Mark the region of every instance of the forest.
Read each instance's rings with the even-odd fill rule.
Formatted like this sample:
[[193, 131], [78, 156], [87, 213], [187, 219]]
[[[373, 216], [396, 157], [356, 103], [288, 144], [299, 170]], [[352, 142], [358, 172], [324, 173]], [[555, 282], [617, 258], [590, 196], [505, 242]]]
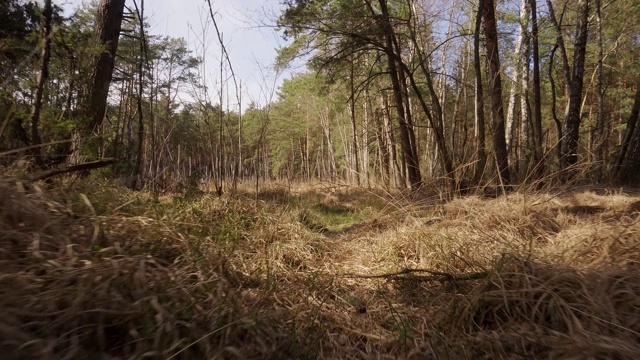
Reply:
[[636, 359], [640, 353], [640, 4], [635, 0], [287, 0], [265, 1], [263, 17], [246, 26], [270, 28], [283, 40], [274, 58], [250, 78], [241, 77], [241, 63], [229, 48], [253, 46], [222, 32], [220, 1], [198, 1], [202, 18], [193, 20], [189, 39], [157, 30], [153, 0], [95, 0], [72, 4], [50, 0], [0, 0], [0, 351], [10, 359], [189, 359], [210, 358], [481, 359]]

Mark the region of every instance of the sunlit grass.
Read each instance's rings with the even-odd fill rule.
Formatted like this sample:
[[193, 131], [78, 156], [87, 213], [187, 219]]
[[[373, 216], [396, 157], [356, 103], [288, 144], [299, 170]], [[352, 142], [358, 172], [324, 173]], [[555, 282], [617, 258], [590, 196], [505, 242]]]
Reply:
[[520, 192], [494, 199], [472, 196], [445, 202], [441, 196], [408, 197], [404, 194], [323, 184], [264, 185], [257, 197], [250, 184], [241, 184], [236, 193], [166, 194], [157, 199], [144, 192], [134, 192], [104, 181], [91, 179], [59, 183], [48, 190], [38, 191], [2, 180], [0, 202], [0, 345], [22, 358], [107, 355], [136, 358], [148, 353], [161, 358], [212, 358], [237, 356], [251, 358], [349, 358], [367, 355], [383, 358], [503, 358], [517, 356], [576, 358], [628, 358], [639, 351], [640, 315], [635, 311], [640, 293], [640, 263], [638, 198], [618, 192]]

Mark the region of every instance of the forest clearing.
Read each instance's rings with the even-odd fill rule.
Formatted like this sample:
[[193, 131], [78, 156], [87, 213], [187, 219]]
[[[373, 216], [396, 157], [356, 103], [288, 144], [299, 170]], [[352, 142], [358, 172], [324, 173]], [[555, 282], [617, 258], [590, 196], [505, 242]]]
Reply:
[[640, 0], [186, 0], [0, 0], [0, 359], [640, 359]]
[[601, 189], [579, 189], [551, 192], [517, 192], [496, 198], [475, 195], [446, 201], [436, 194], [425, 193], [410, 199], [398, 193], [314, 184], [290, 191], [285, 184], [267, 186], [256, 199], [254, 191], [241, 188], [233, 197], [204, 192], [190, 197], [173, 196], [154, 201], [151, 195], [89, 180], [64, 184], [49, 191], [10, 181], [1, 182], [0, 337], [4, 359], [100, 358], [105, 359], [144, 358], [173, 359], [216, 358], [467, 359], [490, 358], [528, 359], [532, 358], [633, 359], [640, 351], [640, 243], [640, 195]]

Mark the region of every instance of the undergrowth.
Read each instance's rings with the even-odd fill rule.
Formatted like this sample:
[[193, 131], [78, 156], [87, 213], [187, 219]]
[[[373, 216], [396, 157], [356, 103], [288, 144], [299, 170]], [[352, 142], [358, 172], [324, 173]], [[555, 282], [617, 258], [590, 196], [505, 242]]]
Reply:
[[265, 187], [257, 196], [249, 186], [221, 198], [207, 192], [187, 196], [173, 195], [154, 200], [148, 193], [129, 191], [104, 181], [60, 182], [43, 191], [44, 185], [5, 179], [0, 181], [0, 349], [5, 359], [106, 358], [194, 359], [199, 358], [403, 358], [407, 359], [548, 358], [635, 359], [640, 352], [640, 203], [638, 197], [615, 191], [518, 192], [496, 198], [472, 196], [445, 201], [437, 193], [410, 198], [377, 190], [315, 186]]

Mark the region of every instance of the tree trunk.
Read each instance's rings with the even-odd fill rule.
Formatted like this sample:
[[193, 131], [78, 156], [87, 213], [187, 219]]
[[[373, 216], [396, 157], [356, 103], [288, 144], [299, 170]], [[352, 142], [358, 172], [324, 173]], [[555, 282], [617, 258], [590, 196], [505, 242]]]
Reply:
[[358, 135], [356, 120], [355, 105], [356, 99], [354, 83], [354, 68], [353, 55], [351, 55], [350, 60], [350, 66], [349, 81], [350, 91], [349, 106], [350, 117], [352, 128], [352, 142], [354, 158], [354, 165], [353, 170], [357, 185], [360, 186], [360, 171], [359, 156]]
[[520, 149], [520, 154], [518, 160], [519, 171], [522, 178], [526, 177], [532, 157], [531, 156], [531, 112], [529, 100], [530, 59], [530, 47], [528, 42], [523, 55], [523, 72], [521, 80], [522, 91], [522, 95], [520, 99], [520, 111], [521, 115], [520, 134], [520, 139], [519, 143]]
[[[409, 95], [409, 90], [407, 84], [407, 74], [401, 66], [398, 68], [400, 80], [401, 90], [403, 95], [404, 107], [406, 113], [405, 117], [410, 145], [410, 154], [413, 159], [409, 159], [404, 163], [409, 167], [414, 166], [420, 179], [421, 175], [419, 165], [419, 156], [417, 150], [417, 143], [415, 133], [415, 126], [413, 118], [413, 110]], [[397, 54], [401, 54], [401, 47], [396, 43]], [[412, 182], [412, 189], [414, 186]]]
[[328, 161], [329, 165], [329, 175], [331, 182], [335, 181], [335, 177], [337, 172], [337, 167], [333, 147], [333, 143], [331, 135], [331, 131], [329, 113], [328, 106], [325, 104], [324, 111], [319, 114], [321, 126], [323, 130], [325, 141], [326, 139]]
[[497, 32], [494, 4], [494, 0], [483, 0], [484, 11], [484, 26], [486, 41], [486, 54], [488, 62], [489, 74], [489, 82], [491, 98], [493, 133], [493, 145], [499, 174], [502, 186], [510, 184], [510, 178], [506, 145], [505, 132], [504, 109], [503, 105], [499, 55]]
[[138, 18], [140, 22], [140, 32], [138, 62], [138, 91], [137, 98], [138, 124], [138, 145], [136, 163], [133, 178], [132, 188], [135, 189], [142, 185], [137, 182], [143, 179], [144, 155], [144, 120], [142, 104], [143, 94], [144, 61], [145, 51], [145, 45], [143, 40], [144, 26], [144, 0], [141, 0], [140, 8], [138, 8], [137, 3], [134, 2]]
[[[559, 20], [556, 16], [554, 8], [551, 0], [547, 0], [547, 4], [550, 18], [556, 32], [556, 43], [560, 50], [560, 54], [562, 62], [563, 70], [563, 74], [565, 78], [565, 86], [568, 94], [571, 84], [571, 71], [569, 63], [567, 51], [564, 43], [564, 39], [562, 35], [562, 27], [561, 23], [564, 15], [564, 7], [561, 15]], [[566, 0], [564, 5], [566, 8]]]
[[[442, 48], [440, 63], [440, 71], [441, 75], [438, 78], [438, 91], [437, 93], [441, 106], [445, 106], [447, 102], [447, 65], [448, 51], [451, 43], [447, 41]], [[455, 11], [455, 7], [452, 7], [449, 16], [445, 39], [451, 39], [453, 20]], [[456, 124], [455, 113], [452, 117], [451, 126], [451, 132], [448, 136], [451, 141], [451, 149], [455, 149], [455, 139], [456, 135], [455, 130]], [[443, 131], [446, 138], [446, 127], [444, 124], [444, 117], [443, 120]], [[416, 51], [420, 51], [419, 47]]]
[[395, 139], [391, 123], [391, 112], [389, 102], [386, 94], [384, 93], [381, 95], [383, 103], [383, 116], [385, 133], [386, 143], [388, 147], [387, 154], [388, 154], [389, 166], [394, 175], [393, 179], [396, 186], [398, 186], [405, 183], [404, 175], [401, 171], [398, 163]]
[[515, 55], [517, 62], [514, 70], [513, 83], [510, 92], [507, 111], [506, 126], [506, 143], [508, 152], [511, 152], [514, 136], [515, 115], [516, 111], [516, 105], [518, 94], [518, 90], [522, 82], [523, 62], [523, 55], [529, 40], [529, 35], [528, 26], [530, 14], [530, 9], [529, 0], [521, 0], [520, 9], [520, 31], [516, 42]]
[[561, 144], [563, 136], [562, 123], [557, 115], [556, 106], [556, 87], [553, 75], [553, 71], [554, 57], [556, 51], [559, 47], [557, 43], [556, 43], [550, 53], [550, 57], [548, 70], [548, 74], [550, 85], [551, 95], [550, 93], [551, 101], [551, 114], [554, 122], [556, 126], [557, 136], [557, 141], [555, 145], [556, 149], [557, 157], [560, 160], [562, 156], [562, 151]]
[[375, 118], [377, 130], [376, 135], [378, 143], [378, 156], [380, 176], [385, 187], [388, 188], [390, 185], [390, 160], [389, 162], [390, 154], [387, 142], [386, 129], [386, 118], [384, 106], [384, 102], [381, 97], [385, 96], [381, 94], [380, 111], [375, 113]]
[[115, 57], [117, 50], [124, 10], [125, 0], [100, 0], [98, 6], [95, 27], [95, 35], [98, 42], [103, 48], [100, 54], [96, 56], [94, 70], [92, 74], [92, 88], [90, 102], [89, 115], [92, 119], [87, 130], [95, 132], [99, 130], [105, 116], [108, 92], [115, 64]]
[[367, 187], [370, 187], [369, 160], [369, 120], [370, 114], [369, 106], [370, 102], [368, 89], [366, 87], [364, 90], [363, 119], [362, 134], [362, 169], [365, 180]]
[[[567, 2], [565, 2], [563, 10], [559, 19], [556, 18], [555, 11], [553, 6], [551, 0], [547, 0], [547, 4], [549, 12], [549, 16], [556, 32], [556, 41], [555, 46], [551, 53], [551, 60], [552, 60], [556, 50], [559, 49], [562, 63], [563, 74], [565, 79], [565, 92], [568, 96], [570, 92], [571, 82], [571, 72], [567, 53], [562, 34], [561, 24], [566, 6]], [[564, 140], [564, 131], [562, 127], [562, 123], [557, 119], [555, 109], [556, 105], [555, 86], [552, 75], [553, 61], [549, 62], [549, 72], [552, 91], [552, 114], [557, 127], [558, 137], [557, 148], [558, 158], [561, 162], [564, 152], [563, 146]]]
[[[223, 74], [223, 56], [221, 56], [219, 66], [220, 64], [220, 82], [219, 105], [219, 117], [218, 140], [218, 167], [217, 171], [218, 177], [216, 187], [216, 192], [219, 198], [223, 193], [224, 180], [225, 174], [224, 170], [225, 158], [224, 135], [223, 126], [224, 122], [223, 99], [223, 90], [224, 83], [222, 79], [224, 79]], [[221, 53], [224, 53], [223, 39], [223, 35], [221, 32], [220, 37]]]
[[410, 39], [415, 47], [419, 62], [419, 66], [425, 78], [431, 102], [433, 113], [426, 103], [421, 90], [417, 83], [413, 74], [414, 70], [410, 69], [405, 63], [399, 60], [399, 65], [408, 78], [411, 86], [422, 108], [430, 123], [436, 143], [445, 177], [451, 186], [456, 184], [453, 162], [448, 150], [444, 136], [444, 114], [442, 108], [442, 104], [439, 98], [432, 79], [429, 63], [429, 57], [424, 55], [419, 43], [416, 32], [414, 28], [415, 8], [413, 1], [411, 1], [412, 16], [408, 23], [408, 27], [410, 32]]
[[533, 116], [533, 126], [534, 164], [535, 168], [534, 174], [535, 178], [540, 178], [544, 171], [544, 167], [542, 145], [542, 123], [541, 100], [539, 53], [539, 38], [537, 14], [536, 0], [530, 0], [531, 7], [533, 62], [533, 91], [534, 95]]
[[[451, 149], [456, 149], [461, 142], [458, 134], [461, 123], [464, 130], [464, 118], [461, 122], [459, 119], [461, 104], [463, 97], [466, 97], [467, 78], [469, 70], [469, 48], [467, 42], [464, 47], [464, 52], [459, 60], [458, 69], [460, 76], [459, 82], [456, 86], [455, 96], [453, 104], [452, 123]], [[467, 149], [462, 148], [463, 150], [460, 155], [461, 162], [465, 162], [465, 150]], [[467, 135], [463, 133], [463, 145], [465, 141], [464, 136]], [[452, 155], [455, 157], [455, 151]]]
[[481, 180], [485, 170], [487, 159], [486, 150], [485, 127], [483, 89], [481, 65], [480, 50], [480, 33], [484, 7], [480, 2], [477, 12], [475, 22], [475, 31], [473, 43], [474, 59], [475, 85], [475, 138], [477, 157], [474, 173], [474, 182], [477, 186]]
[[396, 60], [396, 56], [400, 57], [400, 52], [396, 53], [397, 48], [396, 44], [395, 33], [391, 24], [386, 0], [379, 0], [382, 14], [381, 17], [381, 24], [385, 33], [385, 51], [387, 58], [397, 112], [400, 125], [400, 141], [404, 156], [407, 163], [409, 180], [412, 188], [415, 189], [419, 188], [422, 182], [420, 172], [418, 160], [412, 149], [411, 138], [410, 134], [413, 130], [407, 122], [403, 96], [402, 86], [401, 82], [405, 79], [400, 77], [400, 71]]
[[[640, 131], [636, 131], [638, 119], [640, 115], [640, 76], [637, 77], [636, 84], [636, 91], [634, 101], [630, 115], [627, 121], [625, 135], [616, 157], [615, 165], [613, 169], [613, 178], [619, 181], [624, 181], [623, 177], [627, 176], [626, 171], [629, 168], [628, 163], [638, 163], [638, 155], [640, 148]], [[626, 162], [628, 154], [636, 158]]]
[[40, 67], [37, 81], [35, 99], [31, 114], [31, 144], [32, 148], [31, 152], [37, 165], [41, 168], [44, 164], [40, 145], [42, 142], [39, 131], [39, 123], [45, 84], [46, 84], [49, 74], [49, 65], [51, 42], [52, 4], [52, 0], [46, 0], [44, 6], [44, 22], [42, 30], [42, 35], [43, 45], [40, 60]]
[[583, 81], [585, 65], [586, 49], [588, 33], [589, 0], [578, 0], [578, 23], [577, 23], [574, 49], [574, 60], [571, 75], [571, 82], [569, 94], [569, 100], [565, 114], [563, 128], [564, 128], [563, 151], [563, 156], [561, 160], [561, 165], [565, 168], [576, 164], [578, 160], [579, 130], [581, 121], [581, 101], [583, 86]]
[[[598, 50], [597, 65], [596, 69], [597, 75], [596, 91], [597, 101], [597, 112], [594, 137], [594, 148], [595, 161], [600, 167], [604, 160], [604, 144], [607, 137], [604, 116], [604, 90], [603, 67], [603, 35], [601, 11], [601, 0], [595, 0], [596, 10], [597, 34]], [[600, 178], [602, 174], [601, 166], [597, 173], [597, 177]]]
[[[242, 135], [243, 126], [242, 117], [242, 82], [243, 81], [239, 80], [238, 103], [238, 160], [236, 164], [236, 177], [235, 182], [238, 179], [242, 180], [244, 176], [243, 175], [243, 170]], [[237, 186], [234, 184], [234, 188]]]
[[[143, 85], [142, 65], [139, 65], [137, 102], [138, 124], [138, 141], [137, 154], [133, 178], [132, 189], [138, 189], [143, 177], [144, 155], [144, 120], [142, 104], [143, 93], [142, 95]], [[142, 59], [142, 54], [139, 55]]]

